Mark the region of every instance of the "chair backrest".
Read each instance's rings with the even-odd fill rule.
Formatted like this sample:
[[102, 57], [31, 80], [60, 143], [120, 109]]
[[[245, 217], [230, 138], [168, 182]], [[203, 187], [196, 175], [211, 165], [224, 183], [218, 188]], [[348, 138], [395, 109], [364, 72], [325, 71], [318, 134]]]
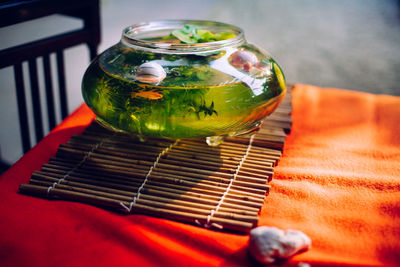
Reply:
[[[97, 55], [97, 50], [100, 40], [100, 27], [99, 0], [59, 0], [55, 1], [43, 0], [25, 0], [21, 1], [7, 1], [0, 3], [0, 27], [4, 27], [31, 20], [55, 14], [60, 14], [82, 19], [84, 24], [83, 28], [5, 49], [0, 51], [0, 69], [7, 67], [13, 66], [18, 107], [19, 121], [22, 141], [23, 153], [27, 152], [31, 147], [30, 129], [29, 128], [25, 86], [22, 63], [27, 62], [29, 75], [34, 123], [35, 140], [38, 142], [43, 138], [44, 132], [44, 122], [42, 119], [43, 108], [47, 108], [48, 120], [48, 128], [51, 129], [57, 124], [56, 117], [53, 80], [58, 82], [60, 109], [62, 120], [68, 115], [68, 106], [66, 92], [66, 87], [63, 50], [67, 48], [83, 44], [87, 44], [91, 60]], [[46, 94], [46, 105], [42, 106], [40, 98], [37, 59], [41, 57], [43, 61], [44, 86]], [[52, 69], [50, 57], [51, 53], [56, 53], [56, 62], [57, 76], [55, 80], [52, 76]]]

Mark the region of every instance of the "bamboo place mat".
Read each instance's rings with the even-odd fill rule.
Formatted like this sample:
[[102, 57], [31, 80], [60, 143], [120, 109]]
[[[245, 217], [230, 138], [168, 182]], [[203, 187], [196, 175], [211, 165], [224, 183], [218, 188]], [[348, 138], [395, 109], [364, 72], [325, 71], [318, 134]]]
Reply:
[[265, 120], [259, 130], [244, 136], [227, 138], [219, 147], [208, 147], [204, 140], [187, 139], [181, 140], [152, 139], [142, 143], [126, 135], [112, 132], [103, 128], [94, 122], [80, 135], [72, 136], [66, 144], [61, 144], [55, 156], [39, 170], [33, 173], [29, 183], [20, 185], [20, 192], [46, 198], [81, 202], [127, 213], [141, 213], [209, 227], [247, 232], [257, 225], [259, 211], [270, 188], [268, 183], [272, 178], [274, 169], [281, 155], [286, 135], [290, 131], [291, 121], [291, 95], [289, 91], [279, 108]]

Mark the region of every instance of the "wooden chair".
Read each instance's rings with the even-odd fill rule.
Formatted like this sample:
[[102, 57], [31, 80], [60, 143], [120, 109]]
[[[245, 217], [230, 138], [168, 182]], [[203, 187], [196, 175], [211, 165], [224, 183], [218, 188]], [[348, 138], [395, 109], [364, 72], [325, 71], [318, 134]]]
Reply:
[[[75, 17], [83, 20], [83, 28], [5, 49], [0, 51], [0, 69], [11, 66], [13, 66], [18, 108], [19, 122], [22, 141], [23, 153], [27, 152], [32, 146], [31, 142], [27, 111], [27, 102], [26, 102], [22, 63], [27, 62], [28, 66], [29, 78], [32, 100], [35, 139], [38, 143], [44, 136], [42, 116], [43, 108], [47, 108], [48, 119], [47, 122], [50, 130], [57, 125], [56, 119], [55, 102], [52, 83], [54, 79], [58, 82], [60, 101], [61, 116], [63, 120], [68, 114], [68, 109], [66, 93], [66, 87], [63, 50], [67, 48], [83, 44], [87, 44], [91, 60], [97, 55], [97, 50], [100, 40], [100, 25], [99, 4], [99, 0], [59, 0], [55, 1], [43, 0], [24, 0], [22, 1], [4, 1], [0, 2], [0, 27], [4, 27], [55, 14], [60, 14]], [[37, 58], [43, 58], [43, 68], [46, 98], [46, 102], [44, 106], [41, 105], [39, 92]], [[56, 53], [56, 61], [57, 77], [52, 77], [50, 54]]]

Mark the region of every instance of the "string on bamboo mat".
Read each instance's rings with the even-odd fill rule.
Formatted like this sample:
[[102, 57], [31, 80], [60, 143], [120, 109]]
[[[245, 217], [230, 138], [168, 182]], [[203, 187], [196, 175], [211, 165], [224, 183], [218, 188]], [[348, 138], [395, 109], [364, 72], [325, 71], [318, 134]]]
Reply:
[[[207, 216], [207, 220], [205, 224], [203, 224], [204, 227], [207, 228], [213, 227], [217, 228], [221, 230], [223, 229], [223, 225], [215, 223], [211, 223], [211, 220], [214, 215], [218, 210], [225, 199], [225, 198], [237, 176], [240, 169], [244, 161], [247, 157], [251, 148], [254, 137], [254, 134], [252, 134], [249, 140], [249, 143], [246, 151], [244, 155], [240, 161], [236, 169], [234, 174], [229, 183], [229, 184], [226, 189], [218, 203], [215, 209], [211, 210], [210, 214]], [[200, 221], [196, 219], [195, 221], [198, 225], [202, 225], [200, 222]]]
[[148, 173], [147, 173], [143, 182], [138, 189], [136, 193], [136, 196], [133, 197], [133, 201], [129, 204], [129, 207], [125, 206], [126, 205], [121, 202], [120, 201], [121, 206], [126, 209], [128, 213], [130, 213], [132, 209], [133, 205], [135, 205], [137, 199], [139, 199], [141, 190], [143, 188], [152, 172], [153, 168], [157, 168], [156, 167], [161, 157], [169, 151], [173, 146], [177, 144], [179, 140], [176, 140], [174, 143], [162, 150], [160, 154], [159, 154], [154, 162], [153, 166], [150, 167]]
[[140, 213], [203, 226], [247, 232], [257, 225], [259, 212], [269, 191], [268, 182], [272, 179], [274, 168], [279, 160], [286, 136], [291, 124], [290, 94], [288, 94], [278, 109], [266, 119], [258, 130], [247, 135], [228, 138], [218, 147], [208, 147], [204, 140], [192, 139], [173, 140], [159, 139], [150, 139], [143, 143], [126, 135], [109, 131], [94, 122], [81, 134], [73, 136], [64, 144], [60, 145], [55, 156], [42, 166], [41, 170], [33, 172], [29, 184], [20, 185], [20, 192], [46, 198], [81, 202], [126, 213]]
[[[69, 177], [69, 175], [84, 164], [86, 160], [90, 158], [91, 154], [102, 145], [106, 138], [105, 138], [100, 141], [100, 142], [93, 146], [91, 150], [86, 153], [86, 154], [81, 161], [77, 164], [63, 176], [58, 180], [49, 186], [47, 190], [47, 197], [49, 197], [49, 195], [52, 189], [56, 187], [57, 184], [59, 184]], [[114, 136], [114, 135], [115, 134], [111, 135]]]

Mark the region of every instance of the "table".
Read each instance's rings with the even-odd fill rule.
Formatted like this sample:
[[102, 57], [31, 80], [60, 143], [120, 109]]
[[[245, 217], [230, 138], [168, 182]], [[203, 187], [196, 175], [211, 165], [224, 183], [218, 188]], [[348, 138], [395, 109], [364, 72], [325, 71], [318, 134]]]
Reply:
[[[394, 266], [400, 262], [400, 97], [370, 94], [331, 88], [320, 88], [309, 85], [296, 85], [293, 91], [293, 126], [285, 144], [282, 159], [276, 169], [271, 191], [265, 202], [260, 214], [259, 225], [275, 226], [284, 229], [297, 229], [307, 234], [313, 241], [312, 249], [281, 265], [296, 266], [301, 262], [308, 263], [312, 266]], [[252, 266], [256, 264], [247, 251], [248, 236], [231, 232], [210, 230], [193, 225], [142, 215], [124, 215], [85, 204], [55, 200], [49, 200], [18, 194], [18, 188], [21, 183], [27, 183], [32, 172], [39, 169], [56, 151], [59, 144], [66, 142], [71, 135], [81, 133], [95, 117], [86, 106], [82, 105], [29, 152], [24, 155], [14, 166], [0, 177], [0, 266], [9, 266], [176, 266]]]

